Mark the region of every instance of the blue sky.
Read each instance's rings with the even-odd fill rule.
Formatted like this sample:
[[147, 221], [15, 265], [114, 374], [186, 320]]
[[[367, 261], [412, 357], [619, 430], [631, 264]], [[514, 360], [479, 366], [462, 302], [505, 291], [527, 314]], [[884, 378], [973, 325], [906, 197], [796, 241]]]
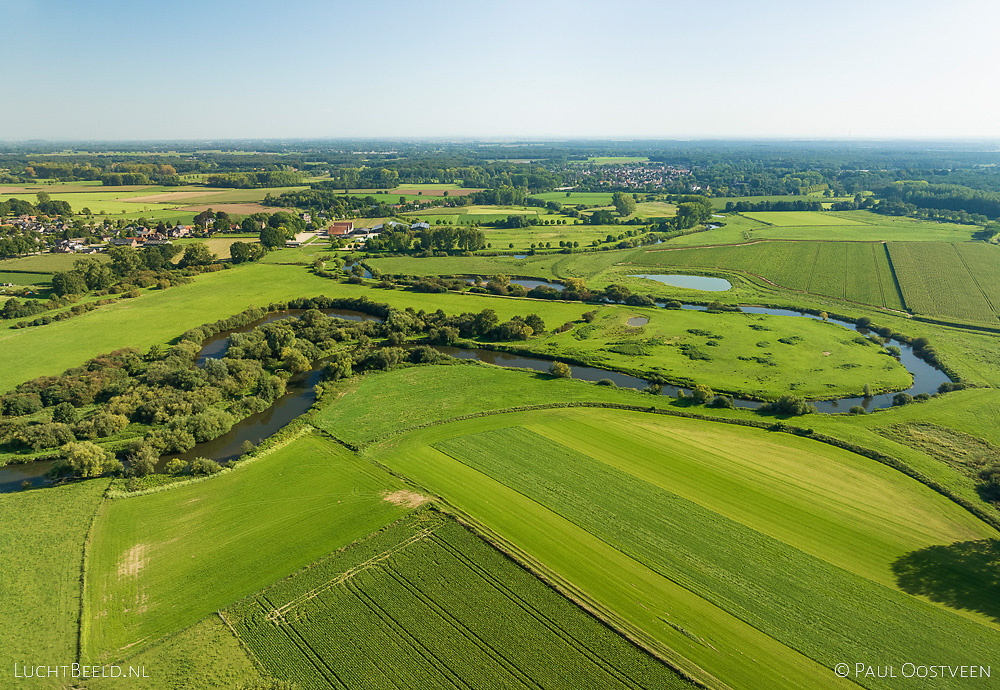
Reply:
[[1000, 137], [999, 3], [980, 0], [835, 2], [754, 0], [567, 2], [465, 2], [213, 1], [0, 0], [0, 139], [191, 139], [333, 137], [764, 137], [819, 138]]

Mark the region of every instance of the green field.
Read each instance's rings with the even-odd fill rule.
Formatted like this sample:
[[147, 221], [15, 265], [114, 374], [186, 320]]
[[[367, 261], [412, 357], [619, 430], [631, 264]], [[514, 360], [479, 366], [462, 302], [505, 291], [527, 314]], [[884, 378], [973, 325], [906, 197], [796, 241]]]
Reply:
[[822, 226], [855, 225], [860, 224], [856, 221], [824, 212], [806, 211], [790, 211], [786, 212], [749, 212], [741, 214], [753, 220], [772, 226], [785, 227]]
[[1000, 311], [1000, 248], [986, 243], [934, 243], [894, 242], [887, 245], [897, 274], [906, 306], [915, 313], [970, 322], [996, 324]]
[[[738, 687], [760, 687], [765, 674], [781, 674], [784, 687], [838, 685], [835, 676], [817, 669], [799, 651], [831, 664], [880, 632], [876, 621], [855, 623], [861, 610], [884, 611], [915, 634], [877, 643], [891, 655], [938, 649], [957, 658], [984, 653], [998, 633], [986, 616], [956, 613], [905, 595], [893, 588], [891, 565], [898, 558], [929, 545], [991, 537], [993, 532], [946, 500], [892, 470], [822, 444], [750, 429], [607, 410], [557, 410], [509, 414], [431, 427], [385, 442], [374, 452], [379, 461], [407, 474], [517, 545], [657, 641], [710, 668], [721, 679]], [[833, 640], [780, 611], [804, 606], [805, 600], [824, 603], [808, 606], [811, 616], [841, 631]], [[756, 634], [738, 619], [749, 617], [772, 637]], [[747, 654], [761, 663], [749, 666], [742, 661]], [[816, 594], [813, 583], [823, 583], [823, 596]], [[920, 633], [922, 621], [936, 631]]]
[[582, 204], [589, 206], [598, 205], [608, 205], [611, 203], [613, 192], [591, 192], [573, 191], [560, 191], [546, 192], [532, 195], [533, 198], [539, 199], [545, 201], [557, 201], [565, 206], [568, 205], [572, 206]]
[[239, 640], [218, 616], [214, 614], [191, 627], [173, 634], [150, 648], [129, 657], [124, 664], [126, 672], [129, 667], [143, 668], [148, 677], [98, 678], [89, 681], [86, 687], [93, 690], [159, 690], [163, 688], [189, 688], [196, 684], [201, 687], [240, 687], [262, 681], [260, 673], [240, 644]]
[[[0, 272], [7, 271], [21, 272], [46, 273], [50, 274], [59, 271], [66, 271], [72, 269], [74, 261], [82, 257], [78, 255], [58, 253], [47, 253], [11, 259], [0, 260]], [[87, 255], [102, 261], [111, 260], [104, 254]]]
[[337, 549], [367, 535], [403, 515], [408, 508], [384, 500], [383, 494], [401, 489], [404, 484], [372, 466], [354, 459], [344, 448], [315, 434], [303, 436], [260, 460], [212, 480], [147, 495], [110, 501], [103, 505], [96, 520], [86, 574], [82, 640], [85, 658], [107, 662], [142, 649], [174, 630], [184, 628]]
[[669, 669], [607, 629], [452, 520], [425, 511], [320, 562], [228, 610], [226, 615], [256, 658], [275, 676], [309, 688], [440, 687], [651, 688], [692, 687]]
[[[80, 577], [83, 543], [108, 482], [103, 479], [51, 489], [0, 495], [0, 551], [4, 564], [0, 587], [0, 618], [4, 623], [0, 632], [0, 661], [6, 669], [36, 659], [52, 659], [51, 663], [72, 663], [77, 654], [77, 635], [80, 613]], [[46, 687], [56, 687], [59, 683], [54, 682]]]
[[[506, 343], [506, 348], [634, 374], [642, 378], [658, 378], [681, 385], [705, 384], [717, 391], [759, 398], [776, 398], [789, 392], [808, 398], [836, 398], [860, 394], [866, 383], [874, 391], [905, 389], [911, 385], [911, 377], [897, 361], [853, 331], [834, 324], [786, 316], [723, 313], [719, 314], [700, 311], [603, 307], [592, 324], [578, 323], [573, 330], [560, 334], [550, 333], [532, 341]], [[649, 322], [640, 326], [628, 326], [630, 317], [645, 317]]]
[[696, 268], [710, 271], [720, 269], [737, 272], [789, 290], [892, 309], [902, 309], [903, 305], [895, 285], [885, 246], [881, 243], [768, 241], [732, 246], [704, 247], [673, 250], [649, 250], [635, 257], [633, 264], [642, 267], [642, 273], [655, 273], [654, 269]]

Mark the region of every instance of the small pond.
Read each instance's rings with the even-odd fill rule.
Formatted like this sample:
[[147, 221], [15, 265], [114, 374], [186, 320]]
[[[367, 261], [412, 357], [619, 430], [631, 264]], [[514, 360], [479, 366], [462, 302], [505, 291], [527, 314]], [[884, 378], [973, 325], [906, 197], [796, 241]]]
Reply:
[[637, 277], [652, 280], [676, 287], [704, 291], [717, 292], [726, 291], [732, 288], [732, 284], [725, 279], [713, 277], [677, 274], [662, 275], [656, 274], [637, 274], [629, 277]]
[[649, 319], [645, 317], [640, 317], [632, 317], [627, 320], [627, 325], [631, 327], [640, 327], [649, 323]]

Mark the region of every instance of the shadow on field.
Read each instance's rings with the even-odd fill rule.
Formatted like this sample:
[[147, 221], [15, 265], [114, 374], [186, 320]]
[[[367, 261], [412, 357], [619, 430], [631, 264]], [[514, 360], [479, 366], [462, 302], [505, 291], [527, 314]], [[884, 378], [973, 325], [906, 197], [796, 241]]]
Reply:
[[978, 611], [1000, 622], [1000, 540], [996, 539], [956, 542], [949, 545], [936, 545], [905, 554], [892, 564], [892, 569], [900, 588], [910, 594], [925, 596], [932, 600], [955, 608]]

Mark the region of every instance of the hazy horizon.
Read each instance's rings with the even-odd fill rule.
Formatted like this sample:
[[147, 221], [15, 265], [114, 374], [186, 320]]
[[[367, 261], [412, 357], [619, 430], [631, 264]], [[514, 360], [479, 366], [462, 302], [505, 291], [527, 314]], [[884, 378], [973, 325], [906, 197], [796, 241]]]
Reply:
[[1000, 53], [991, 33], [1000, 19], [1000, 6], [978, 0], [948, 3], [849, 0], [836, 6], [774, 0], [751, 7], [733, 0], [711, 0], [692, 6], [676, 2], [516, 2], [483, 6], [440, 0], [417, 4], [387, 0], [375, 8], [313, 0], [286, 2], [119, 2], [63, 3], [52, 0], [8, 0], [0, 4], [0, 22], [13, 29], [0, 46], [8, 77], [0, 117], [0, 142], [314, 140], [588, 140], [975, 141], [1000, 139], [996, 78], [988, 76]]

